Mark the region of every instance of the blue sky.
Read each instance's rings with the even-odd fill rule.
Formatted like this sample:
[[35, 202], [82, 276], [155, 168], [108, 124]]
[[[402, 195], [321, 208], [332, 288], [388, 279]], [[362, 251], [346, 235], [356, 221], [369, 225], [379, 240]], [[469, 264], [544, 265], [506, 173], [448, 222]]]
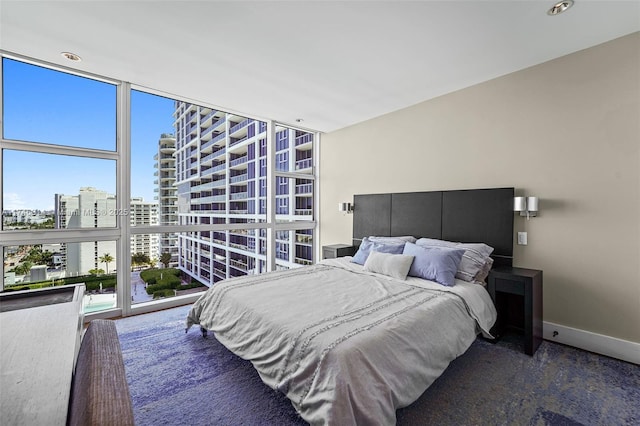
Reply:
[[[4, 138], [71, 146], [111, 150], [116, 149], [116, 86], [31, 65], [8, 59], [3, 59], [3, 107]], [[53, 209], [55, 194], [77, 195], [80, 187], [89, 186], [112, 193], [116, 192], [116, 166], [115, 161], [7, 150], [3, 150], [3, 206], [5, 210], [22, 209]], [[153, 157], [157, 151], [157, 144], [161, 133], [173, 133], [173, 100], [137, 91], [132, 91], [131, 162], [131, 195], [153, 202], [155, 171]]]

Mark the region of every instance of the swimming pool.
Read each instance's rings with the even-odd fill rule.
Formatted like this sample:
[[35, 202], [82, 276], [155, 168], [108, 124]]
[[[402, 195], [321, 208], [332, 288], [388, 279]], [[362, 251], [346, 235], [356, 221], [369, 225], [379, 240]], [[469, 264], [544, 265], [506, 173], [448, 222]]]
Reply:
[[85, 294], [83, 302], [83, 312], [86, 313], [94, 312], [109, 309], [116, 307], [117, 299], [115, 294]]

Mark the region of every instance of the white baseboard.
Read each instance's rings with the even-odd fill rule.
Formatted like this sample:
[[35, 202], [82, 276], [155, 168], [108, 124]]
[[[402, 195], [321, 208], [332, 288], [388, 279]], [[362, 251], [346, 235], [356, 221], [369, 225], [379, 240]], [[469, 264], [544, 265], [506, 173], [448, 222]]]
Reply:
[[640, 365], [640, 343], [633, 342], [595, 333], [560, 325], [545, 321], [543, 324], [543, 339], [556, 342], [593, 352]]

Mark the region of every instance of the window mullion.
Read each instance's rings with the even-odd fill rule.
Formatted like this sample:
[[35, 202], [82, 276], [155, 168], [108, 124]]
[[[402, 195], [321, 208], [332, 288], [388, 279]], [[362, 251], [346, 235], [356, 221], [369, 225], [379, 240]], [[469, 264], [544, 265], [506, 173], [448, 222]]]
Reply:
[[[117, 97], [117, 138], [116, 145], [118, 157], [116, 166], [117, 172], [116, 182], [118, 195], [116, 201], [118, 211], [122, 212], [126, 211], [130, 214], [130, 202], [131, 162], [130, 158], [131, 112], [131, 89], [129, 83], [123, 83], [118, 86]], [[118, 264], [117, 281], [120, 285], [117, 286], [118, 306], [122, 307], [122, 315], [127, 316], [131, 311], [131, 281], [130, 276], [131, 266], [130, 243], [130, 219], [129, 215], [117, 215], [117, 227], [121, 233], [117, 245], [119, 263]]]
[[275, 144], [275, 126], [273, 121], [267, 121], [267, 140], [266, 144], [267, 152], [267, 174], [266, 203], [267, 237], [266, 257], [267, 259], [267, 272], [276, 270], [276, 253], [275, 234], [276, 212], [276, 175], [275, 171], [276, 167], [275, 158], [276, 149]]

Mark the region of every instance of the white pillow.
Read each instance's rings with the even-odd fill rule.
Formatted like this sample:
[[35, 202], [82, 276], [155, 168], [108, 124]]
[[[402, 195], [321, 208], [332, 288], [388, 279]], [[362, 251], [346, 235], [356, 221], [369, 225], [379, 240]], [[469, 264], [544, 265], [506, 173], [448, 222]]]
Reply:
[[378, 273], [400, 279], [405, 280], [414, 259], [414, 256], [398, 254], [392, 254], [372, 251], [369, 255], [364, 265], [364, 270], [366, 271]]

